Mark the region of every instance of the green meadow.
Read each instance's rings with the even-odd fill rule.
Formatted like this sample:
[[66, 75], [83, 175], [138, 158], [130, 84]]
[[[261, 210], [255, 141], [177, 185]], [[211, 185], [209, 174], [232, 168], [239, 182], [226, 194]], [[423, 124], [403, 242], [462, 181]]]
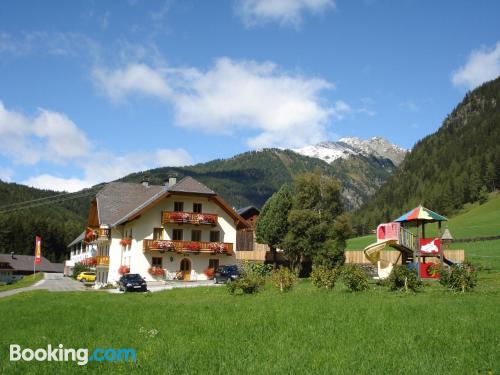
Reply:
[[[500, 295], [496, 286], [481, 272], [481, 282], [476, 291], [465, 295], [448, 292], [436, 283], [426, 286], [422, 292], [408, 295], [389, 291], [373, 283], [368, 292], [350, 293], [339, 283], [333, 291], [317, 290], [306, 279], [288, 294], [280, 294], [269, 286], [257, 295], [230, 296], [224, 286], [183, 289], [144, 294], [109, 294], [104, 292], [54, 293], [40, 291], [23, 293], [0, 300], [0, 315], [2, 319], [2, 334], [0, 338], [0, 374], [31, 373], [35, 374], [60, 373], [134, 373], [141, 372], [155, 374], [308, 374], [486, 374], [500, 371], [499, 345]], [[9, 362], [8, 357], [9, 345], [13, 343], [34, 349], [62, 343], [66, 348], [134, 348], [137, 353], [137, 362], [93, 362], [81, 367], [74, 363], [48, 362]]]

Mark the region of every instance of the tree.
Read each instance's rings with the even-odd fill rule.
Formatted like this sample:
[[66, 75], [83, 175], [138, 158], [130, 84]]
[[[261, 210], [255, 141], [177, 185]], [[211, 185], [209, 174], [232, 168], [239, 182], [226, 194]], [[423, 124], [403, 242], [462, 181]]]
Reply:
[[261, 213], [258, 218], [256, 225], [256, 238], [258, 243], [266, 243], [268, 244], [273, 255], [273, 262], [276, 267], [276, 248], [279, 247], [288, 231], [289, 226], [288, 221], [288, 216], [292, 206], [292, 199], [290, 191], [287, 185], [283, 185], [280, 190], [272, 195], [264, 205]]
[[299, 266], [302, 260], [311, 259], [317, 264], [333, 267], [338, 264], [343, 263], [344, 257], [345, 241], [351, 233], [348, 216], [342, 215], [343, 209], [341, 199], [341, 186], [334, 178], [324, 176], [318, 171], [297, 175], [294, 180], [292, 208], [288, 216], [289, 230], [282, 243], [285, 254], [293, 267]]

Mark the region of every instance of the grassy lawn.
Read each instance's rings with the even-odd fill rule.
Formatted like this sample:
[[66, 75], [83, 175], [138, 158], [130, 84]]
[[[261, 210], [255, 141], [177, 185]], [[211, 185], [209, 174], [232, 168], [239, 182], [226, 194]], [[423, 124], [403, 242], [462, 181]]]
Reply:
[[1, 292], [14, 289], [22, 288], [30, 286], [43, 279], [44, 275], [42, 272], [40, 272], [33, 275], [29, 275], [24, 277], [20, 280], [9, 285], [1, 285], [0, 288], [0, 292]]
[[[290, 374], [318, 373], [331, 374], [487, 374], [490, 369], [496, 374], [500, 370], [498, 321], [500, 317], [498, 288], [492, 287], [491, 280], [482, 277], [482, 283], [475, 292], [464, 295], [447, 292], [435, 283], [416, 296], [393, 293], [373, 284], [371, 290], [360, 294], [348, 293], [340, 283], [334, 291], [318, 290], [307, 281], [302, 281], [297, 288], [288, 294], [282, 295], [269, 287], [260, 294], [247, 296], [229, 296], [224, 287], [181, 289], [150, 294], [134, 294], [116, 295], [99, 292], [67, 293], [29, 292], [0, 300], [0, 316], [4, 317], [0, 339], [0, 373], [73, 373], [78, 370], [94, 373], [128, 373], [133, 372], [191, 374], [195, 373]], [[91, 363], [83, 368], [73, 363], [41, 362], [8, 362], [8, 346], [12, 342], [31, 349], [62, 343], [67, 348], [135, 348], [138, 356], [136, 363]], [[158, 334], [146, 332], [158, 329]]]

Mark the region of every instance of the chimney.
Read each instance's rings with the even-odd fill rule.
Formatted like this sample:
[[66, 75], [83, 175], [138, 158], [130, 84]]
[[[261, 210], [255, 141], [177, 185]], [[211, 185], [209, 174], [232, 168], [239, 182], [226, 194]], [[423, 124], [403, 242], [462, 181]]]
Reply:
[[168, 186], [171, 187], [176, 184], [177, 180], [176, 177], [169, 177], [168, 182]]
[[147, 187], [149, 186], [149, 179], [146, 177], [144, 177], [141, 182], [142, 186]]
[[14, 254], [15, 254], [13, 250], [11, 253], [11, 257], [12, 259], [16, 259]]

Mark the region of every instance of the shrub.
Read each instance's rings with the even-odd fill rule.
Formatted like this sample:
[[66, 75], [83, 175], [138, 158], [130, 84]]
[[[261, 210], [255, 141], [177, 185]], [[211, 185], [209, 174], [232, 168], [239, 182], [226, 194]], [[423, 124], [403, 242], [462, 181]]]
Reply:
[[273, 285], [277, 288], [282, 292], [286, 292], [291, 290], [295, 284], [297, 279], [297, 275], [289, 269], [285, 267], [281, 267], [271, 272], [271, 278]]
[[318, 266], [320, 267], [315, 267], [311, 273], [310, 277], [313, 284], [314, 285], [319, 288], [333, 289], [334, 285], [339, 275], [339, 272], [337, 268], [332, 269], [325, 266]]
[[345, 253], [343, 248], [338, 245], [337, 241], [333, 240], [329, 240], [322, 246], [314, 257], [313, 261], [316, 266], [324, 266], [332, 269], [333, 268], [341, 266], [345, 263]]
[[273, 270], [273, 266], [271, 264], [267, 264], [252, 262], [247, 262], [249, 261], [245, 262], [243, 267], [246, 272], [250, 272], [254, 274], [258, 275], [262, 277], [266, 277], [270, 275]]
[[461, 265], [453, 265], [447, 270], [442, 268], [441, 273], [440, 284], [454, 291], [464, 293], [472, 290], [476, 286], [477, 282], [477, 273], [476, 268], [472, 265], [468, 263], [465, 263]]
[[91, 270], [89, 266], [81, 263], [76, 263], [73, 268], [72, 275], [73, 278], [75, 278], [82, 272], [90, 271]]
[[404, 265], [394, 265], [393, 269], [387, 280], [387, 284], [391, 291], [402, 291], [406, 292], [410, 291], [417, 292], [423, 285], [421, 281], [414, 270], [411, 270]]
[[265, 284], [265, 278], [252, 269], [252, 266], [249, 266], [250, 263], [246, 263], [241, 273], [240, 277], [233, 281], [227, 281], [227, 287], [229, 294], [235, 294], [238, 292], [245, 294], [253, 294], [259, 292], [261, 287]]
[[344, 267], [342, 271], [342, 280], [344, 284], [349, 290], [354, 292], [359, 291], [365, 290], [369, 288], [368, 283], [368, 278], [366, 274], [360, 266], [353, 264], [349, 264]]

